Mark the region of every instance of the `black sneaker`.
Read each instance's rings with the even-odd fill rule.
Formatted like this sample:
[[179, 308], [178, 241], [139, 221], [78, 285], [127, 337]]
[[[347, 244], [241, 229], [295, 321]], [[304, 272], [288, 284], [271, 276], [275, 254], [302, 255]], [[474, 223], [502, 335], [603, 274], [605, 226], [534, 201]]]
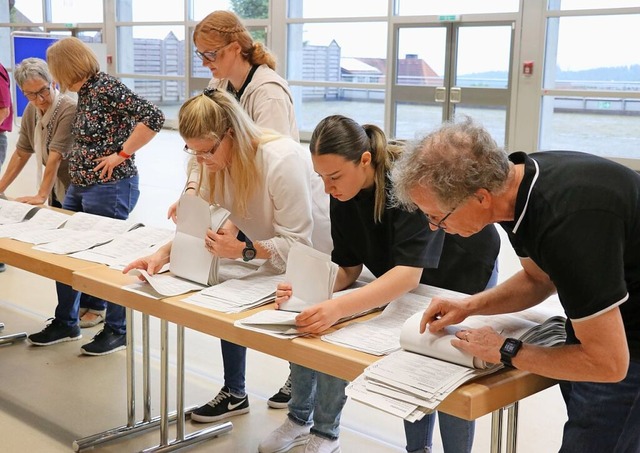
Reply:
[[268, 406], [275, 409], [283, 409], [288, 407], [288, 403], [291, 398], [291, 377], [290, 374], [285, 383], [280, 390], [267, 401]]
[[82, 353], [86, 355], [99, 356], [109, 354], [126, 348], [126, 334], [117, 334], [107, 325], [105, 325], [104, 329], [94, 336], [91, 342], [84, 345], [81, 348]]
[[5, 271], [6, 269], [6, 265], [4, 263], [0, 263], [0, 273]]
[[203, 423], [208, 423], [243, 414], [250, 412], [249, 405], [248, 396], [241, 397], [237, 397], [231, 394], [228, 387], [224, 386], [215, 398], [206, 404], [194, 410], [191, 414], [191, 420]]
[[67, 326], [60, 321], [54, 318], [51, 318], [51, 323], [46, 326], [41, 332], [35, 333], [28, 336], [28, 340], [31, 344], [39, 346], [46, 346], [68, 341], [74, 341], [82, 338], [81, 330], [78, 325], [72, 326]]

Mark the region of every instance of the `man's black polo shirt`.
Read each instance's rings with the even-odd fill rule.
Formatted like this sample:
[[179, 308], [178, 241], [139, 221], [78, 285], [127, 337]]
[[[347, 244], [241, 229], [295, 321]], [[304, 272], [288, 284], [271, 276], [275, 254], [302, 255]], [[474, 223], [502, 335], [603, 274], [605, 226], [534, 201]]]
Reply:
[[[557, 289], [560, 300], [569, 318], [577, 321], [590, 318], [619, 305], [624, 323], [632, 358], [640, 360], [640, 175], [621, 165], [600, 157], [578, 152], [552, 151], [531, 154], [515, 153], [509, 157], [514, 164], [525, 163], [525, 173], [517, 195], [514, 222], [501, 222], [519, 256], [530, 258], [549, 275]], [[569, 342], [576, 342], [575, 337], [569, 325]]]

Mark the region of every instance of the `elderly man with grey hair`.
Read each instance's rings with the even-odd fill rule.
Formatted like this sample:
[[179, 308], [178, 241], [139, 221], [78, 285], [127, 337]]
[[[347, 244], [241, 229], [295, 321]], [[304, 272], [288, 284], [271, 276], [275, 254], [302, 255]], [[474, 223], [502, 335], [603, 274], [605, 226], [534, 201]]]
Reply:
[[36, 195], [17, 197], [17, 201], [33, 204], [43, 204], [48, 200], [50, 205], [60, 207], [69, 183], [69, 176], [66, 158], [71, 149], [73, 142], [71, 131], [71, 125], [75, 114], [76, 104], [74, 100], [58, 91], [54, 84], [45, 61], [38, 58], [26, 58], [14, 69], [14, 78], [18, 87], [29, 101], [22, 118], [18, 141], [14, 152], [0, 181], [0, 193], [4, 192], [21, 172], [32, 155], [36, 155], [38, 179]]
[[435, 224], [445, 228], [447, 233], [469, 236], [496, 221], [505, 230], [522, 263], [522, 269], [506, 281], [490, 290], [458, 300], [435, 298], [423, 314], [420, 330], [439, 331], [448, 325], [460, 323], [468, 316], [516, 312], [540, 303], [556, 292], [567, 316], [567, 343], [555, 348], [527, 345], [487, 328], [463, 331], [451, 342], [454, 346], [479, 358], [559, 380], [568, 415], [560, 452], [640, 452], [640, 272], [640, 175], [620, 164], [586, 153], [559, 151], [508, 154], [499, 148], [485, 129], [467, 118], [461, 122], [446, 124], [407, 150], [394, 168], [392, 176], [396, 198], [402, 204], [420, 209]]

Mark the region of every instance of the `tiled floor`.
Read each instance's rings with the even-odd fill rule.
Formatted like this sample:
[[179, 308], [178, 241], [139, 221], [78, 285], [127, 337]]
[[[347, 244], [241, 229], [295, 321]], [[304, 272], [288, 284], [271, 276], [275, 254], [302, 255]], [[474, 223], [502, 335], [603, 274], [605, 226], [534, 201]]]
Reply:
[[[82, 340], [43, 348], [33, 347], [24, 342], [0, 348], [0, 451], [7, 453], [38, 452], [52, 453], [72, 451], [72, 442], [76, 439], [126, 424], [125, 353], [121, 352], [103, 357], [88, 357], [79, 355], [79, 347], [90, 339], [101, 327], [84, 330]], [[255, 452], [260, 439], [283, 422], [286, 411], [268, 409], [265, 401], [284, 382], [289, 368], [284, 361], [249, 350], [247, 369], [247, 388], [250, 395], [251, 410], [249, 414], [233, 418], [233, 432], [192, 447], [187, 451]], [[183, 143], [177, 133], [165, 129], [138, 156], [141, 179], [141, 199], [132, 216], [149, 225], [172, 227], [165, 214], [167, 206], [176, 199], [185, 180]], [[53, 312], [56, 302], [53, 282], [10, 266], [0, 277], [0, 321], [6, 323], [5, 333], [24, 331], [31, 333], [40, 330]], [[341, 441], [343, 452], [404, 452], [402, 424], [400, 420], [349, 400], [343, 414]], [[555, 387], [520, 402], [518, 451], [524, 453], [554, 452], [558, 450], [565, 413], [559, 390]], [[204, 402], [216, 394], [223, 380], [218, 340], [187, 329], [186, 342], [186, 404], [192, 405]], [[159, 444], [159, 431], [151, 432], [97, 447], [94, 452], [133, 452]], [[158, 415], [159, 321], [151, 321], [152, 367], [152, 415]], [[32, 161], [6, 194], [13, 197], [34, 192], [35, 169]], [[474, 453], [489, 453], [490, 417], [486, 416], [477, 421]], [[507, 243], [500, 255], [501, 280], [511, 275], [519, 266]], [[437, 434], [433, 451], [442, 452], [441, 443]], [[187, 422], [187, 433], [203, 426]], [[138, 419], [142, 416], [141, 400], [137, 402]], [[15, 142], [15, 133], [10, 138], [11, 151]], [[136, 357], [140, 360], [141, 348], [136, 346]], [[175, 399], [172, 382], [170, 400]], [[171, 359], [175, 364], [175, 354], [171, 353]], [[140, 398], [142, 389], [136, 388]]]

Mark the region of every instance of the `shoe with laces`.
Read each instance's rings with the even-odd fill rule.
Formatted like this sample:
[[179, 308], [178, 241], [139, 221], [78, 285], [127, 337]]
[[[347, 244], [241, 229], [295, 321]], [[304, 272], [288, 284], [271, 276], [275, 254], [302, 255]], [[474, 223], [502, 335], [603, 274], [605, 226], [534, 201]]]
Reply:
[[288, 407], [288, 403], [291, 398], [291, 378], [290, 374], [285, 383], [278, 392], [268, 399], [267, 403], [269, 407], [276, 409], [284, 409]]
[[321, 437], [312, 433], [309, 440], [304, 449], [304, 453], [340, 453], [341, 451], [340, 445], [338, 439], [333, 440]]
[[195, 409], [191, 414], [191, 420], [203, 423], [208, 423], [243, 414], [250, 412], [249, 405], [248, 396], [238, 397], [231, 394], [229, 388], [224, 386], [215, 398], [206, 404]]
[[266, 437], [259, 445], [258, 449], [259, 453], [283, 453], [289, 451], [296, 446], [306, 444], [310, 436], [310, 425], [299, 425], [293, 422], [288, 416], [284, 423], [278, 428]]
[[105, 325], [104, 329], [99, 332], [94, 337], [91, 342], [84, 345], [81, 348], [82, 353], [86, 355], [97, 356], [106, 355], [126, 348], [126, 334], [119, 334], [113, 331], [109, 325]]
[[31, 344], [39, 346], [46, 346], [68, 341], [74, 341], [82, 338], [80, 327], [78, 325], [72, 326], [67, 326], [60, 321], [54, 318], [50, 318], [51, 322], [40, 332], [29, 335], [28, 340]]

